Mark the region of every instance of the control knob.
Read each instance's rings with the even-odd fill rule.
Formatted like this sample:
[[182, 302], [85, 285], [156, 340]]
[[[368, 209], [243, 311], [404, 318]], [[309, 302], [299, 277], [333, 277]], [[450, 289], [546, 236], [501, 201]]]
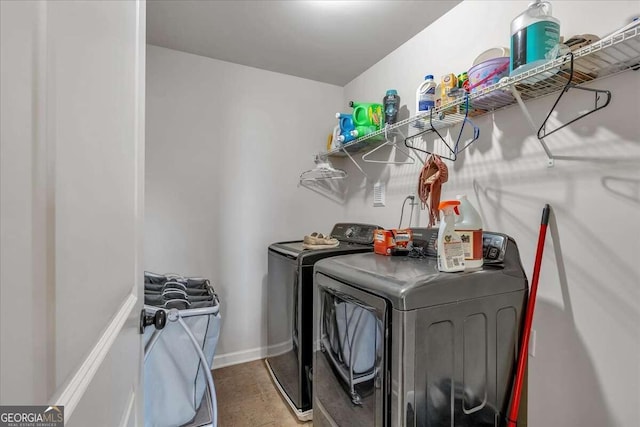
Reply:
[[350, 227], [346, 229], [345, 233], [345, 237], [350, 238], [354, 236], [355, 232], [353, 228], [351, 227]]

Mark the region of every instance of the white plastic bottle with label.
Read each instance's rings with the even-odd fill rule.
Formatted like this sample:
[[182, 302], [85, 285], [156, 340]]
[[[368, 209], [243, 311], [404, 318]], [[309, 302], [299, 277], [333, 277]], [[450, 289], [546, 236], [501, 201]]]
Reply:
[[560, 21], [552, 15], [551, 2], [540, 0], [535, 0], [530, 3], [528, 8], [514, 19], [511, 24], [510, 70], [510, 75], [513, 76], [541, 65], [548, 61], [547, 55], [560, 42]]
[[460, 202], [459, 211], [459, 216], [455, 218], [455, 231], [461, 236], [465, 260], [465, 265], [466, 269], [473, 269], [482, 267], [483, 263], [483, 234], [482, 236], [483, 224], [482, 219], [478, 212], [468, 200], [466, 195], [459, 195], [455, 198]]
[[430, 109], [435, 107], [436, 83], [433, 75], [426, 75], [425, 80], [421, 83], [416, 92], [416, 114], [424, 113]]
[[454, 216], [459, 214], [458, 208], [461, 202], [455, 200], [442, 201], [439, 206], [439, 210], [443, 211], [443, 219], [440, 223], [437, 245], [438, 249], [437, 258], [438, 269], [443, 272], [455, 272], [464, 271], [465, 267], [464, 253], [460, 236], [455, 231], [455, 220]]

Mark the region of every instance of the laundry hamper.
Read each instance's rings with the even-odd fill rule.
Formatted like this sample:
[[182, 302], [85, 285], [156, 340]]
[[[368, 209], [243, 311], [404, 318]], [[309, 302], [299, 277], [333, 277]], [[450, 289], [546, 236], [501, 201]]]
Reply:
[[[145, 302], [141, 325], [144, 336], [144, 401], [145, 427], [174, 427], [186, 425], [215, 427], [217, 423], [217, 410], [215, 390], [210, 370], [220, 331], [219, 301], [208, 279], [188, 278], [176, 275], [161, 275], [145, 272]], [[202, 412], [210, 414], [201, 422]]]

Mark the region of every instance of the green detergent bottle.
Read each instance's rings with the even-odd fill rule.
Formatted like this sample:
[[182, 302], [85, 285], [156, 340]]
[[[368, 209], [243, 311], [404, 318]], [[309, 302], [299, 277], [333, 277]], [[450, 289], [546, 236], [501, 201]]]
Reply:
[[349, 105], [354, 109], [352, 115], [355, 126], [375, 126], [376, 130], [378, 130], [383, 126], [384, 120], [383, 104], [373, 103], [360, 103], [351, 101]]
[[356, 138], [359, 138], [365, 136], [378, 130], [375, 126], [356, 126], [355, 130], [351, 130], [351, 135]]

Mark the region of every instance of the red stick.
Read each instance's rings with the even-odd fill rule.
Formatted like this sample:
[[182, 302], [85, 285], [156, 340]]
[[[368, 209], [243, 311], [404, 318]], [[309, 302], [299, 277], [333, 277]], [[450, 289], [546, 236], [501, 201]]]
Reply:
[[535, 305], [540, 271], [550, 211], [550, 206], [546, 204], [543, 211], [538, 241], [531, 288], [526, 311], [526, 315], [518, 359], [517, 369], [515, 378], [511, 405], [507, 420], [507, 427], [516, 427], [519, 409], [525, 370], [528, 356], [528, 349]]

